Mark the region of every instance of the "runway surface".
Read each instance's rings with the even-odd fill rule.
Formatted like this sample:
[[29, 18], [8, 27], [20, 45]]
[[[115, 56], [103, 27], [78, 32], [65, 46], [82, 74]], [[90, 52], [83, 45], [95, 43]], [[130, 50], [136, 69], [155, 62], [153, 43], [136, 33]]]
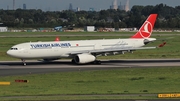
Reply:
[[0, 76], [20, 75], [29, 74], [45, 73], [60, 72], [79, 71], [92, 70], [96, 70], [113, 69], [132, 68], [141, 68], [156, 67], [175, 66], [180, 66], [180, 59], [138, 59], [134, 60], [102, 60], [102, 64], [100, 65], [91, 64], [81, 65], [76, 65], [71, 63], [70, 60], [61, 60], [50, 62], [31, 61], [27, 61], [27, 65], [25, 66], [23, 66], [21, 61], [0, 61]]

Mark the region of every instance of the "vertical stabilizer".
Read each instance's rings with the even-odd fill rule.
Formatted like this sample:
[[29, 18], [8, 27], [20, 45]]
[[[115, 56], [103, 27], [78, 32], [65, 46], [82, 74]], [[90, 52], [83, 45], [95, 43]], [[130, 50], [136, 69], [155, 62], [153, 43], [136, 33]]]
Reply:
[[151, 36], [154, 26], [157, 16], [157, 14], [151, 14], [144, 23], [136, 34], [131, 37], [132, 38], [149, 38]]

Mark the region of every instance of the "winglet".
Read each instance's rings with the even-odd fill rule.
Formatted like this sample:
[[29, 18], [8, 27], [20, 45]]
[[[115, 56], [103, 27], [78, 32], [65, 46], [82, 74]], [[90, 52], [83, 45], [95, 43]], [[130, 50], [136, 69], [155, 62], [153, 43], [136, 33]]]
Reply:
[[136, 34], [131, 37], [132, 38], [149, 38], [151, 36], [154, 26], [157, 16], [157, 14], [151, 14], [144, 23]]
[[164, 46], [166, 43], [165, 41], [164, 43], [163, 43], [158, 46], [159, 48]]

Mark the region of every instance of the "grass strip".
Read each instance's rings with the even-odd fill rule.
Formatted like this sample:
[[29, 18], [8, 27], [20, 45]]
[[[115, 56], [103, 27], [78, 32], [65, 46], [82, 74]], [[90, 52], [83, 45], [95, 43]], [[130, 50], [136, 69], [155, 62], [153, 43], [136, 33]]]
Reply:
[[[72, 94], [78, 95], [101, 95], [108, 94], [106, 95], [129, 94], [147, 94], [170, 93], [180, 93], [180, 87], [179, 89], [180, 81], [179, 83], [180, 77], [180, 67], [153, 67], [151, 68], [127, 68], [107, 70], [98, 70], [86, 71], [64, 72], [57, 73], [37, 74], [32, 74], [16, 76], [12, 76], [0, 77], [1, 82], [2, 81], [10, 81], [12, 85], [8, 86], [0, 86], [0, 96], [27, 96], [50, 95], [74, 95]], [[25, 79], [31, 81], [28, 83], [15, 83], [14, 80], [16, 79]], [[99, 98], [99, 99], [103, 99], [105, 97], [101, 96]], [[118, 95], [118, 98], [123, 98], [122, 96], [120, 97]], [[156, 98], [153, 96], [151, 96], [151, 98]], [[137, 99], [137, 96], [133, 97]], [[48, 97], [52, 98], [52, 96]], [[95, 98], [97, 97], [93, 97], [91, 98]], [[125, 99], [127, 98], [129, 97], [125, 97]], [[74, 97], [71, 98], [74, 99]]]

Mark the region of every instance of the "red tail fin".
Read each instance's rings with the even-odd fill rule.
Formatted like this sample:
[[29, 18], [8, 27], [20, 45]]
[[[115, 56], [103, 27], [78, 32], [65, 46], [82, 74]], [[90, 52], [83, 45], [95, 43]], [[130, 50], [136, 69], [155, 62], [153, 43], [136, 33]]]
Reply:
[[132, 38], [149, 38], [151, 36], [154, 26], [157, 16], [157, 14], [151, 14], [144, 23], [136, 34], [131, 37]]

